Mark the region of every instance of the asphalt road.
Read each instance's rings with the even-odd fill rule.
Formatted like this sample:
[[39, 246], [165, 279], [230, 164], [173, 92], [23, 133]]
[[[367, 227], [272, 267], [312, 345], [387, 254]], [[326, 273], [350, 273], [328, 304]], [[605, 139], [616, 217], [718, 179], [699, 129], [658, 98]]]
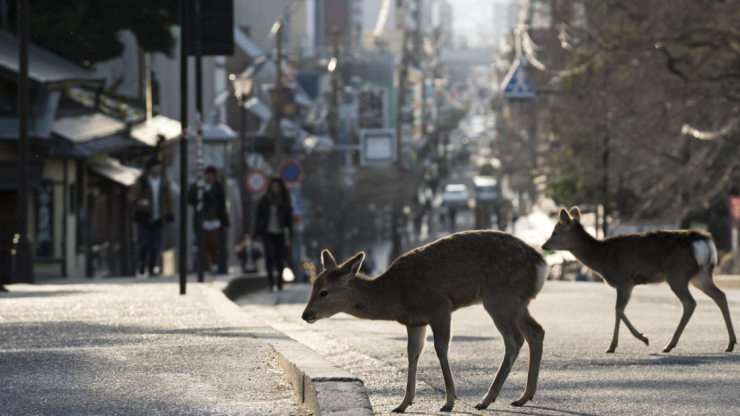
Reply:
[[187, 296], [180, 296], [174, 279], [159, 278], [146, 280], [110, 279], [103, 283], [16, 285], [10, 286], [11, 293], [0, 293], [0, 415], [262, 415], [307, 414], [297, 404], [294, 391], [275, 358], [271, 347], [245, 331], [243, 323], [249, 319], [227, 315], [200, 289], [203, 285], [189, 285]]
[[[501, 338], [481, 305], [461, 310], [453, 314], [453, 336], [450, 359], [459, 398], [453, 414], [527, 414], [570, 415], [577, 414], [740, 415], [740, 352], [724, 353], [727, 336], [719, 309], [704, 295], [692, 289], [698, 306], [676, 349], [668, 355], [660, 352], [672, 335], [681, 315], [680, 303], [666, 285], [637, 287], [626, 312], [633, 324], [649, 338], [651, 346], [646, 346], [631, 336], [625, 326], [621, 326], [620, 343], [615, 354], [605, 354], [613, 329], [615, 293], [603, 283], [553, 282], [549, 281], [529, 309], [546, 330], [545, 351], [538, 392], [533, 401], [521, 409], [508, 405], [524, 391], [528, 353], [525, 346], [498, 399], [487, 411], [479, 412], [473, 407], [484, 394], [492, 381], [503, 354]], [[376, 413], [387, 413], [400, 403], [404, 394], [407, 361], [405, 328], [395, 322], [363, 321], [343, 314], [309, 325], [299, 319], [309, 292], [309, 285], [296, 285], [281, 293], [255, 293], [239, 300], [244, 308], [363, 379]], [[429, 330], [426, 348], [420, 360], [417, 400], [406, 412], [412, 414], [435, 414], [444, 401], [444, 385]], [[740, 291], [727, 291], [734, 322], [740, 326]]]

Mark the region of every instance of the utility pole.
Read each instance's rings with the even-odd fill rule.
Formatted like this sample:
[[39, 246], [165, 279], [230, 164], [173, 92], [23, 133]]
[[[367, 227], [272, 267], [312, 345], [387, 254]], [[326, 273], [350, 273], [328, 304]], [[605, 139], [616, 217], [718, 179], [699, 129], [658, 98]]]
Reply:
[[282, 99], [282, 90], [283, 86], [282, 79], [283, 75], [282, 70], [282, 57], [283, 35], [283, 28], [282, 19], [276, 21], [277, 28], [276, 37], [276, 67], [276, 71], [277, 75], [274, 92], [274, 119], [275, 123], [274, 127], [275, 131], [274, 152], [274, 167], [275, 174], [279, 174], [278, 170], [283, 159], [282, 140], [281, 124], [283, 108]]
[[17, 210], [18, 230], [14, 276], [14, 283], [34, 283], [34, 277], [32, 261], [31, 246], [28, 234], [28, 180], [29, 146], [28, 128], [29, 122], [29, 92], [28, 83], [29, 61], [28, 57], [29, 41], [29, 0], [18, 0], [19, 65], [18, 94], [19, 140], [18, 146], [19, 160], [19, 176]]
[[332, 29], [333, 39], [332, 47], [335, 64], [332, 70], [332, 90], [331, 101], [330, 124], [330, 133], [333, 140], [338, 144], [339, 122], [339, 108], [340, 84], [341, 82], [339, 72], [339, 30], [335, 25]]
[[195, 232], [197, 252], [197, 280], [202, 283], [204, 279], [205, 251], [204, 248], [204, 233], [202, 217], [203, 215], [203, 195], [204, 191], [203, 176], [203, 132], [202, 128], [203, 108], [202, 85], [202, 50], [201, 35], [202, 31], [201, 24], [201, 0], [192, 0], [194, 4], [194, 9], [195, 15], [193, 19], [195, 35], [195, 55], [196, 119], [197, 134], [196, 149], [196, 174], [197, 200], [195, 216]]
[[[403, 169], [402, 155], [403, 145], [403, 132], [406, 85], [408, 76], [409, 54], [407, 49], [408, 33], [408, 28], [405, 22], [403, 24], [402, 51], [401, 63], [399, 71], [397, 94], [396, 125], [397, 147], [396, 151], [397, 155], [397, 165], [399, 170]], [[404, 19], [406, 19], [406, 14], [408, 11], [408, 0], [404, 0]]]
[[602, 155], [602, 196], [603, 198], [602, 203], [603, 207], [602, 230], [603, 239], [607, 237], [609, 225], [607, 220], [609, 215], [609, 166], [610, 148], [609, 150], [610, 139], [609, 126], [607, 126], [607, 133], [604, 138], [604, 147]]
[[188, 118], [188, 53], [187, 49], [188, 15], [188, 0], [180, 0], [180, 24], [181, 28], [180, 39], [180, 105], [181, 128], [180, 151], [180, 212], [179, 225], [180, 229], [179, 240], [179, 272], [180, 294], [185, 296], [187, 281], [187, 255], [188, 251], [187, 236], [187, 165], [188, 145], [187, 140]]

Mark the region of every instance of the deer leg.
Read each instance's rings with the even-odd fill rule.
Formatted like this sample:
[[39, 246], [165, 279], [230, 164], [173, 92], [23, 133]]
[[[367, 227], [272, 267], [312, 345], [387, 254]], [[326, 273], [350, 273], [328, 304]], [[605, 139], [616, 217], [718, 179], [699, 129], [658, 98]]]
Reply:
[[541, 326], [531, 317], [528, 312], [519, 323], [519, 328], [523, 334], [529, 347], [530, 353], [528, 375], [525, 391], [521, 397], [511, 404], [514, 406], [522, 406], [530, 400], [532, 400], [536, 391], [539, 371], [541, 363], [543, 351], [543, 344], [545, 332]]
[[615, 322], [613, 335], [611, 343], [606, 353], [614, 353], [616, 348], [618, 344], [619, 331], [621, 319], [619, 312], [615, 312]]
[[475, 408], [481, 410], [486, 408], [495, 401], [518, 356], [518, 354], [524, 342], [524, 337], [517, 324], [517, 319], [519, 315], [518, 307], [509, 308], [505, 306], [505, 302], [499, 302], [483, 303], [486, 309], [503, 338], [505, 346], [505, 354], [494, 380], [487, 393]]
[[666, 353], [671, 351], [676, 346], [685, 327], [692, 315], [696, 306], [696, 303], [689, 291], [687, 282], [684, 280], [680, 281], [672, 280], [668, 280], [669, 285], [681, 302], [683, 306], [683, 313], [681, 319], [672, 339], [662, 351]]
[[[647, 345], [649, 345], [649, 340], [633, 326], [626, 316], [625, 309], [631, 297], [633, 285], [630, 283], [617, 287], [617, 296], [616, 313], [629, 329], [633, 336]], [[619, 328], [615, 328], [615, 332], [617, 332]], [[611, 343], [615, 343], [614, 338]]]
[[434, 345], [442, 369], [446, 392], [446, 400], [445, 404], [439, 411], [446, 412], [451, 411], [454, 405], [456, 397], [454, 381], [448, 361], [448, 353], [451, 334], [450, 328], [451, 326], [451, 315], [445, 315], [433, 320], [430, 324], [434, 337]]
[[409, 365], [408, 370], [408, 377], [406, 390], [404, 398], [402, 402], [393, 412], [400, 413], [405, 411], [408, 406], [412, 404], [415, 397], [418, 360], [423, 350], [425, 344], [426, 326], [419, 326], [417, 327], [407, 326], [408, 340], [408, 344], [407, 348]]
[[726, 325], [729, 336], [729, 343], [725, 351], [728, 352], [732, 352], [737, 341], [732, 323], [727, 301], [726, 296], [714, 283], [711, 274], [705, 271], [702, 271], [691, 279], [690, 282], [709, 297], [717, 304], [721, 311]]

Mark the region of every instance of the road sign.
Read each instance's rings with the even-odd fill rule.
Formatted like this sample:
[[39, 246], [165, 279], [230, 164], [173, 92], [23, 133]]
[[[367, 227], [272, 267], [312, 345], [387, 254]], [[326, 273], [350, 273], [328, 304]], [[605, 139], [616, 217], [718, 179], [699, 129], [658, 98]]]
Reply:
[[306, 212], [305, 206], [301, 196], [299, 188], [291, 188], [289, 191], [291, 195], [293, 204], [292, 203], [293, 210], [292, 214], [294, 223], [297, 223], [301, 221]]
[[390, 164], [396, 160], [396, 133], [394, 129], [359, 129], [361, 155], [361, 166], [380, 166]]
[[731, 217], [737, 220], [740, 220], [740, 197], [736, 196], [731, 196], [730, 199], [731, 211]]
[[244, 181], [244, 185], [247, 191], [253, 194], [258, 194], [264, 192], [267, 188], [269, 181], [269, 179], [266, 173], [260, 170], [250, 170], [245, 174]]
[[537, 97], [537, 92], [526, 71], [524, 61], [520, 59], [515, 62], [502, 83], [503, 94], [506, 99], [533, 99]]
[[282, 178], [286, 183], [292, 183], [300, 181], [302, 178], [302, 174], [303, 172], [301, 164], [298, 161], [291, 159], [284, 161], [280, 166], [279, 171]]

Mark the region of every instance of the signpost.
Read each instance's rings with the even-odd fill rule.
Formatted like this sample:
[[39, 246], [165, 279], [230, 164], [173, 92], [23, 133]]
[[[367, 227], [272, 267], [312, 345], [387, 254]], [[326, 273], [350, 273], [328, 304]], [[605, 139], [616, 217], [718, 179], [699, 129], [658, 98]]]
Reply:
[[266, 173], [260, 170], [250, 170], [245, 174], [244, 179], [244, 183], [245, 189], [249, 192], [253, 194], [260, 194], [266, 190], [269, 182], [269, 179]]
[[509, 72], [505, 78], [501, 86], [503, 90], [504, 97], [509, 100], [516, 99], [533, 99], [537, 98], [537, 92], [535, 87], [526, 71], [525, 66], [526, 61], [519, 59], [512, 66]]
[[301, 164], [297, 161], [293, 159], [289, 159], [282, 162], [278, 170], [281, 177], [286, 183], [290, 184], [298, 182], [302, 179], [303, 174], [303, 170]]
[[396, 133], [395, 129], [359, 129], [360, 143], [360, 161], [362, 166], [387, 166], [395, 162], [397, 158]]

